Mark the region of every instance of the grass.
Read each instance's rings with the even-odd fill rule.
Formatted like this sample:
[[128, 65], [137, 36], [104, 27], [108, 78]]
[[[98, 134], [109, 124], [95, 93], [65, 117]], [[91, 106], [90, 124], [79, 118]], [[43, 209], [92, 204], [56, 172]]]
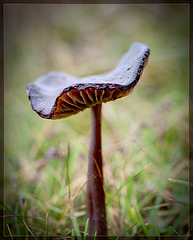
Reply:
[[187, 6], [116, 5], [52, 6], [52, 10], [47, 6], [8, 5], [6, 9], [6, 54], [5, 79], [5, 233], [13, 238], [23, 235], [28, 236], [69, 236], [82, 235], [84, 240], [87, 234], [88, 222], [86, 215], [86, 190], [90, 124], [90, 111], [86, 110], [76, 116], [58, 121], [51, 121], [42, 119], [32, 111], [25, 91], [26, 85], [48, 70], [57, 70], [80, 76], [105, 72], [113, 68], [121, 56], [134, 41], [140, 41], [149, 45], [151, 52], [150, 58], [141, 80], [132, 95], [114, 102], [103, 104], [102, 111], [102, 130], [104, 169], [108, 226], [108, 233], [118, 239], [121, 235], [148, 236], [182, 236], [188, 234], [188, 186], [188, 73], [187, 46], [188, 42], [187, 19]]

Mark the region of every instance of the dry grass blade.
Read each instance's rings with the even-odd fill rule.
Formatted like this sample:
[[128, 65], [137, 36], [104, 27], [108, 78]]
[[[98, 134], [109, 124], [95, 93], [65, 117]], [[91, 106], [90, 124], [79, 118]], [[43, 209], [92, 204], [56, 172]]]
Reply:
[[[48, 236], [46, 235], [47, 233], [45, 230], [35, 227], [31, 225], [30, 224], [30, 228], [34, 230], [35, 231], [41, 232], [44, 236]], [[67, 238], [63, 238], [63, 237], [59, 235], [54, 232], [51, 233], [50, 231], [49, 234], [50, 235], [57, 237], [60, 237], [60, 239], [65, 239]]]
[[188, 203], [181, 201], [179, 201], [179, 200], [167, 197], [157, 194], [155, 195], [166, 199], [169, 201], [174, 202], [185, 205], [192, 206], [193, 208], [193, 204]]
[[157, 208], [165, 207], [171, 205], [170, 203], [164, 203], [162, 204], [161, 204], [154, 206], [145, 207], [141, 210], [149, 210]]
[[14, 240], [12, 236], [12, 234], [8, 224], [7, 225], [7, 226], [11, 239]]
[[34, 238], [36, 239], [35, 235], [33, 233], [29, 228], [23, 219], [22, 221], [27, 229]]
[[94, 162], [96, 166], [97, 170], [99, 174], [100, 180], [102, 184], [103, 191], [105, 192], [103, 180], [102, 174], [98, 164], [95, 158], [94, 157], [93, 155]]
[[75, 199], [76, 199], [80, 192], [83, 188], [94, 175], [93, 173], [90, 178], [85, 182], [77, 192], [71, 199], [71, 203], [73, 203]]
[[58, 223], [58, 225], [61, 225], [62, 220], [63, 220], [70, 208], [72, 203], [73, 203], [79, 194], [80, 192], [83, 188], [94, 175], [93, 173], [91, 176], [81, 187], [70, 200], [70, 203], [68, 203], [66, 209], [64, 213], [60, 219]]
[[193, 184], [187, 181], [179, 179], [169, 178], [168, 177], [168, 181], [175, 183], [176, 183], [184, 185], [188, 185], [186, 186], [190, 185], [190, 187], [193, 187]]

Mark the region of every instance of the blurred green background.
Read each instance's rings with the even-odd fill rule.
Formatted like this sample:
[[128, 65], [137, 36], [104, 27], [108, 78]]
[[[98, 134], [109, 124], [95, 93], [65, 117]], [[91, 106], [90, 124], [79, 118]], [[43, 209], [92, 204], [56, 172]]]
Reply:
[[[63, 71], [76, 76], [104, 73], [114, 68], [123, 54], [127, 51], [133, 42], [142, 42], [148, 45], [151, 51], [149, 62], [134, 92], [129, 96], [114, 102], [103, 104], [102, 115], [102, 130], [104, 169], [104, 176], [109, 235], [186, 235], [189, 231], [188, 185], [188, 123], [189, 119], [188, 112], [188, 5], [104, 5], [13, 5], [5, 5], [5, 160], [5, 214], [10, 216], [5, 218], [5, 232], [9, 235], [70, 235], [84, 231], [86, 224], [86, 185], [80, 192], [71, 205], [69, 205], [69, 198], [77, 194], [87, 179], [87, 173], [90, 126], [90, 111], [86, 110], [69, 118], [55, 121], [42, 119], [32, 110], [26, 92], [26, 85], [48, 71], [52, 70]], [[66, 178], [69, 173], [70, 179]]]

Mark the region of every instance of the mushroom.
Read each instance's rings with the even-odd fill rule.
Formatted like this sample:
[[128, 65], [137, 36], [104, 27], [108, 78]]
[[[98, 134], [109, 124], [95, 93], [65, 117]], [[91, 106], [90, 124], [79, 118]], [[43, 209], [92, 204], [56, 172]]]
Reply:
[[94, 235], [96, 231], [97, 234], [102, 236], [107, 235], [107, 225], [105, 205], [105, 195], [103, 177], [101, 138], [101, 111], [102, 103], [104, 103], [118, 99], [128, 95], [132, 92], [139, 79], [142, 74], [143, 69], [147, 62], [150, 51], [147, 45], [140, 43], [134, 43], [130, 48], [130, 49], [121, 59], [118, 65], [113, 70], [108, 73], [79, 78], [61, 72], [53, 71], [47, 73], [40, 77], [34, 82], [27, 85], [29, 99], [33, 110], [39, 114], [42, 118], [51, 119], [56, 119], [65, 118], [75, 114], [87, 108], [91, 107], [91, 130], [89, 155], [88, 174], [89, 179], [94, 173], [94, 177], [89, 180], [87, 184], [87, 216], [89, 219], [89, 226], [88, 231], [89, 235]]

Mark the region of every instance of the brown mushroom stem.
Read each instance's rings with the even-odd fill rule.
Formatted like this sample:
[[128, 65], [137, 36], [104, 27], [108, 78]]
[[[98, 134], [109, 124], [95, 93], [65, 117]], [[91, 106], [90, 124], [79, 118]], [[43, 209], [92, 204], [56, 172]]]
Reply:
[[101, 110], [102, 104], [98, 104], [91, 108], [91, 118], [92, 116], [91, 125], [90, 148], [89, 157], [88, 178], [94, 175], [88, 182], [87, 187], [87, 216], [89, 219], [89, 226], [88, 231], [89, 235], [94, 235], [96, 231], [98, 235], [107, 235], [107, 223], [106, 218], [105, 199], [105, 195], [103, 181], [102, 159], [101, 136]]

